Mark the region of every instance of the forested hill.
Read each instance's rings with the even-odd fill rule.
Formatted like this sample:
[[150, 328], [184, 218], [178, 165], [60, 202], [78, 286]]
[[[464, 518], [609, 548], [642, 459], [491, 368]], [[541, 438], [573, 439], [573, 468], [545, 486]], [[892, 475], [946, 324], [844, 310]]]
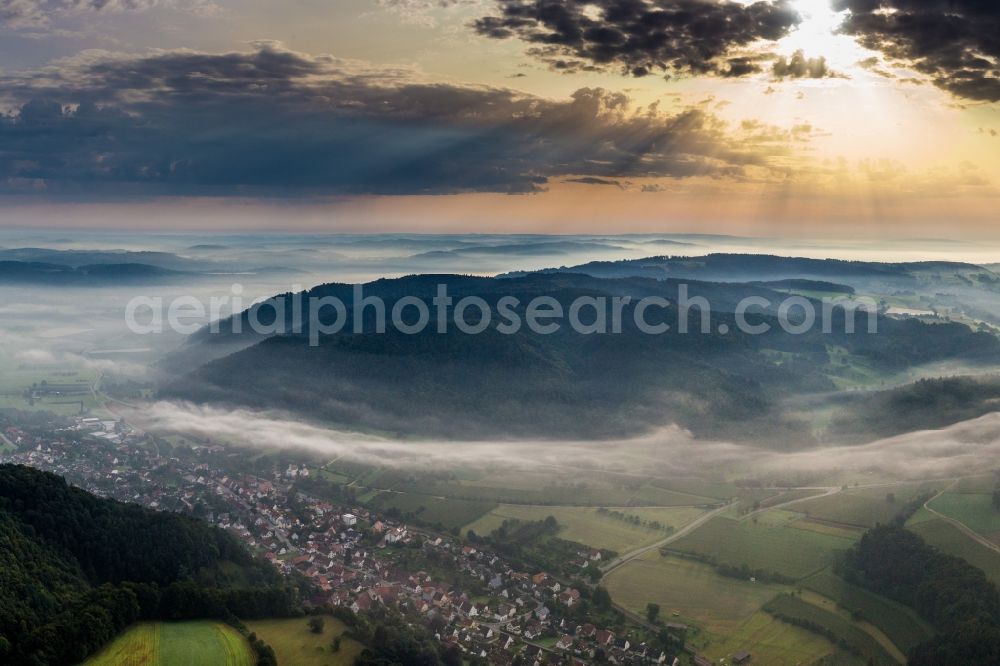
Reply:
[[606, 278], [636, 277], [690, 279], [717, 281], [775, 281], [789, 279], [833, 280], [853, 285], [862, 284], [904, 285], [917, 283], [925, 274], [940, 277], [959, 275], [974, 278], [992, 284], [997, 276], [990, 269], [974, 264], [941, 261], [890, 263], [805, 258], [758, 254], [732, 254], [720, 253], [696, 257], [686, 256], [664, 256], [614, 261], [597, 261], [577, 266], [546, 269], [547, 273], [577, 273]]
[[[773, 308], [747, 317], [769, 328], [761, 336], [741, 332], [732, 311], [745, 296], [762, 296], [777, 304], [786, 295], [757, 285], [690, 282], [690, 294], [712, 303], [709, 324], [702, 333], [699, 310], [688, 312], [689, 335], [680, 333], [681, 311], [676, 305], [679, 284], [674, 280], [602, 279], [573, 274], [529, 275], [514, 280], [427, 275], [364, 284], [364, 294], [382, 296], [388, 311], [403, 296], [414, 296], [430, 304], [438, 284], [446, 284], [455, 299], [477, 294], [496, 312], [500, 296], [515, 296], [521, 304], [513, 309], [524, 322], [526, 304], [537, 294], [554, 298], [566, 312], [578, 296], [606, 299], [626, 294], [634, 300], [623, 308], [620, 333], [582, 335], [565, 324], [556, 332], [542, 335], [523, 328], [509, 335], [499, 331], [496, 317], [480, 335], [465, 334], [452, 326], [440, 335], [433, 325], [416, 335], [372, 332], [368, 316], [363, 331], [320, 336], [310, 345], [308, 316], [300, 334], [286, 321], [285, 334], [253, 333], [246, 312], [220, 324], [218, 333], [201, 330], [168, 365], [182, 374], [161, 384], [160, 397], [281, 409], [337, 424], [381, 431], [462, 439], [501, 437], [598, 438], [633, 435], [675, 422], [702, 436], [762, 442], [772, 447], [802, 446], [814, 441], [812, 419], [781, 408], [784, 396], [831, 392], [859, 366], [887, 375], [923, 364], [945, 361], [990, 364], [1000, 362], [1000, 343], [995, 336], [959, 323], [878, 317], [878, 334], [867, 334], [867, 313], [834, 311], [828, 334], [819, 325], [797, 336], [783, 330]], [[663, 296], [671, 305], [647, 312], [646, 323], [668, 323], [670, 330], [653, 336], [640, 330], [634, 322], [634, 303], [649, 295]], [[352, 285], [332, 284], [311, 289], [304, 298], [335, 296], [345, 302], [348, 322], [353, 312]], [[287, 319], [295, 309], [288, 294], [272, 299], [283, 307], [261, 306], [255, 317], [266, 326], [282, 311]], [[846, 333], [846, 316], [855, 316], [855, 333]], [[319, 319], [335, 316], [328, 308]]]
[[291, 611], [297, 596], [267, 564], [256, 561], [234, 537], [192, 518], [103, 499], [68, 485], [62, 477], [21, 466], [0, 465], [0, 664], [77, 664], [137, 619], [173, 619], [211, 617], [281, 615]]

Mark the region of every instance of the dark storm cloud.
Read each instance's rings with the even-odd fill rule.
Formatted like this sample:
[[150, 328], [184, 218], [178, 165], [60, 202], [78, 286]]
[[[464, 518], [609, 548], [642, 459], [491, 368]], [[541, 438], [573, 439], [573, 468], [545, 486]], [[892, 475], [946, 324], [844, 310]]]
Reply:
[[759, 40], [773, 41], [781, 38], [801, 20], [787, 0], [761, 1], [745, 4], [729, 0], [496, 0], [499, 14], [478, 19], [472, 24], [478, 33], [496, 39], [517, 38], [536, 46], [535, 55], [543, 55], [546, 62], [585, 63], [599, 67], [617, 67], [636, 76], [659, 72], [740, 76], [759, 71], [760, 67], [753, 60], [734, 55], [734, 50], [752, 45]]
[[505, 89], [419, 82], [409, 70], [373, 69], [361, 63], [295, 53], [265, 42], [251, 52], [215, 55], [182, 51], [136, 56], [90, 52], [42, 70], [0, 76], [0, 98], [12, 111], [0, 121], [0, 186], [4, 191], [78, 195], [241, 194], [260, 196], [538, 191], [553, 177], [568, 176], [601, 178], [719, 176], [740, 177], [747, 165], [766, 165], [769, 155], [784, 150], [779, 144], [754, 137], [734, 138], [718, 119], [697, 107], [670, 115], [633, 107], [625, 94], [583, 88], [564, 100], [542, 99]]
[[996, 0], [834, 0], [837, 10], [850, 9], [841, 30], [855, 36], [863, 46], [881, 52], [892, 61], [911, 67], [931, 77], [935, 84], [959, 97], [971, 100], [995, 102], [1000, 99], [1000, 5]]

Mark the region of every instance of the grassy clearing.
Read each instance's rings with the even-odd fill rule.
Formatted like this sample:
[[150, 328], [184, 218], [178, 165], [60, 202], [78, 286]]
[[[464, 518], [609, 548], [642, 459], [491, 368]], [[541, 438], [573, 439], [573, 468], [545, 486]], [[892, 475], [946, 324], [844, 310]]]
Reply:
[[900, 662], [895, 658], [873, 637], [850, 621], [830, 611], [806, 602], [796, 596], [780, 595], [766, 604], [763, 609], [778, 618], [798, 625], [820, 634], [871, 661], [875, 664], [896, 664]]
[[863, 534], [864, 530], [859, 527], [846, 526], [820, 522], [808, 518], [804, 518], [790, 522], [789, 526], [793, 528], [850, 539], [858, 539]]
[[884, 634], [904, 654], [933, 635], [933, 629], [910, 609], [846, 582], [835, 575], [830, 570], [825, 570], [800, 582], [802, 587], [816, 592], [832, 600], [852, 615], [873, 625]]
[[[753, 662], [770, 666], [794, 666], [813, 663], [825, 656], [838, 654], [838, 648], [827, 639], [805, 629], [783, 622], [760, 610], [755, 613], [732, 633], [725, 636], [707, 638], [702, 645], [695, 641], [698, 651], [716, 663], [723, 659], [729, 659], [735, 653], [742, 650], [751, 651]], [[856, 659], [840, 659], [837, 663], [861, 663]]]
[[710, 559], [716, 563], [736, 567], [745, 565], [751, 569], [775, 573], [794, 579], [802, 578], [832, 564], [836, 552], [847, 549], [854, 542], [846, 538], [791, 528], [783, 522], [769, 525], [767, 521], [739, 521], [717, 516], [689, 534], [670, 545], [670, 549]]
[[331, 646], [334, 638], [343, 634], [346, 628], [341, 622], [331, 616], [326, 616], [323, 634], [315, 634], [310, 631], [306, 618], [278, 619], [263, 620], [247, 622], [247, 627], [274, 649], [279, 664], [299, 666], [346, 666], [351, 665], [363, 649], [363, 645], [352, 639], [343, 636], [339, 652], [334, 652]]
[[246, 640], [233, 628], [219, 622], [183, 622], [179, 623], [143, 623], [132, 627], [99, 653], [85, 662], [87, 666], [253, 666], [256, 657]]
[[[573, 507], [502, 505], [464, 528], [473, 530], [478, 534], [488, 534], [500, 526], [504, 520], [538, 521], [552, 515], [560, 525], [559, 537], [595, 548], [613, 550], [621, 553], [656, 542], [669, 534], [668, 528], [676, 529], [691, 522], [704, 512], [700, 509], [688, 507], [662, 508], [656, 507], [609, 508], [609, 510], [636, 517], [645, 522], [646, 526], [633, 524], [600, 512], [593, 507]], [[648, 524], [655, 521], [659, 522], [662, 528], [649, 528]]]
[[907, 523], [907, 527], [920, 536], [929, 544], [944, 552], [961, 558], [984, 571], [989, 579], [996, 584], [1000, 585], [1000, 554], [979, 543], [950, 523], [940, 518]]
[[678, 621], [693, 623], [714, 634], [733, 633], [783, 587], [734, 579], [718, 576], [710, 566], [672, 556], [664, 557], [654, 551], [645, 554], [611, 573], [603, 580], [614, 601], [639, 614], [645, 613], [646, 603], [659, 603], [665, 616], [678, 612]]
[[795, 509], [806, 514], [813, 519], [866, 528], [872, 527], [879, 523], [889, 523], [899, 512], [905, 503], [919, 494], [928, 491], [929, 487], [922, 485], [902, 485], [896, 486], [849, 490], [796, 504]]
[[160, 663], [159, 656], [160, 624], [155, 623], [143, 623], [134, 626], [118, 637], [110, 644], [85, 662], [86, 666], [154, 666]]
[[928, 506], [938, 512], [959, 521], [971, 529], [981, 534], [990, 535], [1000, 532], [1000, 512], [993, 507], [991, 494], [983, 493], [966, 493], [946, 492], [934, 499]]
[[439, 525], [446, 529], [459, 528], [474, 521], [496, 507], [494, 503], [449, 499], [408, 493], [380, 492], [370, 500], [370, 504], [379, 510], [386, 511], [396, 510], [406, 520], [416, 520], [431, 525]]

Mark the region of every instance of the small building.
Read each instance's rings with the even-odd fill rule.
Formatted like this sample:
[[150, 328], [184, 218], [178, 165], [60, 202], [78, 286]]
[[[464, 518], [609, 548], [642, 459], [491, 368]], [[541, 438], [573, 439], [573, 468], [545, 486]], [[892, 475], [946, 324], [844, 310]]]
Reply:
[[732, 659], [735, 665], [740, 666], [751, 663], [751, 654], [747, 651], [740, 651], [733, 654]]
[[344, 525], [350, 527], [357, 525], [357, 518], [354, 514], [348, 513], [344, 513], [341, 518]]

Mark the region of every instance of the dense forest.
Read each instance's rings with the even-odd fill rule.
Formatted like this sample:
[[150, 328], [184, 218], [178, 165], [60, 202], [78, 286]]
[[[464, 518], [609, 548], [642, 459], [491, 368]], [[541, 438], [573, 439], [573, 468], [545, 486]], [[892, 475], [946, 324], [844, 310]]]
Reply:
[[938, 666], [944, 664], [1000, 664], [1000, 591], [988, 580], [983, 572], [963, 560], [940, 552], [925, 543], [920, 537], [901, 527], [893, 525], [873, 527], [846, 555], [841, 571], [848, 580], [912, 608], [938, 629], [935, 637], [913, 649], [907, 662], [912, 666]]
[[[209, 362], [164, 384], [160, 396], [290, 410], [333, 423], [397, 433], [450, 437], [530, 436], [600, 438], [637, 434], [668, 423], [677, 423], [700, 435], [800, 446], [814, 440], [812, 421], [781, 406], [783, 397], [835, 390], [834, 378], [856, 362], [889, 373], [934, 361], [1000, 362], [1000, 343], [995, 336], [955, 323], [926, 324], [917, 320], [878, 319], [878, 334], [866, 334], [868, 314], [834, 309], [826, 334], [819, 325], [800, 335], [786, 333], [772, 310], [746, 316], [751, 323], [769, 325], [767, 334], [751, 335], [740, 331], [732, 309], [741, 298], [754, 295], [778, 303], [788, 295], [752, 285], [689, 283], [690, 295], [705, 297], [712, 306], [704, 333], [699, 309], [687, 312], [688, 335], [680, 332], [683, 315], [675, 303], [679, 283], [641, 278], [603, 279], [571, 274], [532, 274], [521, 278], [497, 279], [450, 276], [415, 276], [365, 285], [365, 294], [383, 297], [388, 307], [405, 295], [423, 299], [433, 313], [432, 299], [440, 283], [456, 298], [478, 295], [491, 307], [495, 320], [481, 334], [469, 335], [452, 326], [442, 335], [433, 323], [420, 334], [407, 335], [390, 328], [384, 333], [373, 332], [373, 307], [363, 309], [364, 332], [317, 336], [318, 347], [309, 344], [308, 311], [300, 334], [293, 331], [291, 295], [283, 295], [220, 325], [220, 333], [199, 332], [171, 367], [190, 367], [201, 349], [207, 356], [241, 339], [247, 348]], [[540, 293], [556, 299], [565, 313], [577, 297], [634, 299], [623, 308], [620, 333], [588, 335], [573, 331], [564, 319], [560, 331], [543, 335], [525, 327], [511, 335], [498, 330], [497, 300], [510, 295], [522, 301], [514, 311], [524, 321], [526, 304]], [[634, 304], [650, 295], [668, 299], [670, 307], [647, 309], [645, 320], [671, 326], [664, 334], [650, 335], [635, 325]], [[351, 321], [352, 285], [330, 284], [311, 289], [304, 298], [335, 296], [346, 302]], [[268, 336], [252, 332], [251, 317], [266, 325], [276, 322], [276, 312], [284, 313], [285, 333]], [[845, 318], [854, 316], [856, 333], [845, 333]], [[331, 307], [317, 317], [326, 324], [336, 316]], [[595, 321], [592, 308], [580, 315], [583, 322]]]
[[235, 537], [192, 518], [102, 499], [68, 485], [62, 477], [23, 466], [0, 465], [0, 663], [41, 665], [77, 663], [102, 646], [128, 625], [141, 619], [247, 618], [286, 615], [298, 608], [298, 596], [267, 563], [255, 561]]

